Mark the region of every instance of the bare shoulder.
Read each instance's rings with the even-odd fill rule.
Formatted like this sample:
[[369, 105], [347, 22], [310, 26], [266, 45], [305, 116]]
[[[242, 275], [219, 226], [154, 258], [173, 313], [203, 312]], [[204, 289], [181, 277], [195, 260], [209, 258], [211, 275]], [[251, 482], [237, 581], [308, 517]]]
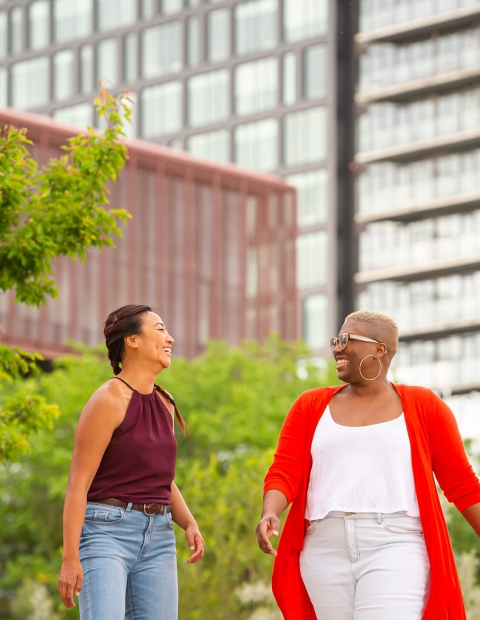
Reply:
[[115, 428], [119, 426], [123, 420], [129, 403], [132, 396], [132, 391], [119, 381], [107, 381], [94, 392], [86, 404], [80, 416], [80, 422], [88, 424], [100, 424]]

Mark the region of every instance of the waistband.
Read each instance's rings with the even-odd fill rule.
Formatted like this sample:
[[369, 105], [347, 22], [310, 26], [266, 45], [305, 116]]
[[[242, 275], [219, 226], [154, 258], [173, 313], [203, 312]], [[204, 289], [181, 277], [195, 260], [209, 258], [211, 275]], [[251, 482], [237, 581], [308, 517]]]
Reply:
[[[313, 520], [310, 523], [322, 521], [328, 518], [345, 518], [358, 520], [359, 519], [374, 519], [378, 521], [384, 518], [396, 518], [405, 517], [409, 516], [406, 511], [401, 511], [392, 513], [370, 512], [372, 513], [360, 512], [330, 511], [323, 519]], [[417, 517], [409, 517], [412, 518], [419, 518]]]
[[164, 514], [172, 512], [172, 504], [148, 503], [143, 504], [126, 502], [113, 498], [107, 498], [109, 499], [95, 500], [95, 503], [100, 503], [122, 508], [128, 508], [130, 505], [130, 509], [142, 512], [148, 516], [152, 516], [156, 514]]

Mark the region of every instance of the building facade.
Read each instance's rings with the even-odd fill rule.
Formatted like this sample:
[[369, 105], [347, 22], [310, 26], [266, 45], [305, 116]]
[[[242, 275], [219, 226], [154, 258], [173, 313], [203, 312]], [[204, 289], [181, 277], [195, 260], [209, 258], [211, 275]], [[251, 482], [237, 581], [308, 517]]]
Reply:
[[450, 402], [458, 415], [476, 426], [464, 433], [480, 436], [478, 415], [480, 380], [480, 1], [474, 0], [360, 0], [360, 30], [355, 39], [359, 58], [359, 77], [356, 98], [358, 116], [357, 153], [357, 206], [358, 262], [355, 276], [359, 306], [384, 312], [395, 317], [400, 327], [401, 345], [395, 362], [394, 375], [400, 381], [423, 384], [436, 390]]
[[[233, 165], [210, 162], [145, 141], [127, 141], [129, 159], [110, 195], [111, 206], [127, 209], [132, 216], [116, 243], [117, 249], [90, 250], [84, 263], [65, 258], [55, 261], [54, 270], [60, 296], [39, 309], [13, 303], [13, 291], [0, 296], [1, 342], [39, 351], [48, 359], [63, 351], [67, 340], [96, 344], [103, 341], [103, 323], [110, 312], [127, 303], [149, 304], [161, 314], [175, 340], [175, 354], [191, 358], [203, 352], [208, 339], [221, 339], [233, 346], [246, 339], [264, 340], [272, 330], [288, 341], [296, 338], [297, 311], [295, 261], [295, 189], [272, 175], [244, 171]], [[59, 149], [76, 130], [47, 118], [29, 113], [0, 110], [0, 123], [26, 127], [34, 145], [32, 154], [41, 164], [64, 153]]]
[[337, 34], [339, 30], [336, 0], [0, 0], [0, 106], [32, 111], [82, 126], [96, 122], [91, 103], [102, 78], [115, 93], [127, 88], [136, 102], [130, 136], [152, 141], [205, 158], [281, 175], [298, 190], [297, 282], [300, 291], [298, 328], [314, 351], [322, 353], [328, 350], [328, 338], [338, 328], [337, 233], [337, 132], [336, 128], [337, 84]]

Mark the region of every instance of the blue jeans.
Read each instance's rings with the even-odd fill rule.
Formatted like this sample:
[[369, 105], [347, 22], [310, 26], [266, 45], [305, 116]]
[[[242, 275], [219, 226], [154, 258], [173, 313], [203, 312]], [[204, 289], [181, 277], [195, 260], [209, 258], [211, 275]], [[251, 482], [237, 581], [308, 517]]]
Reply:
[[84, 580], [79, 599], [81, 620], [132, 620], [178, 620], [178, 596], [175, 537], [170, 513], [147, 516], [141, 512], [130, 509], [130, 505], [123, 509], [100, 503], [88, 502], [80, 542], [80, 559], [84, 572]]

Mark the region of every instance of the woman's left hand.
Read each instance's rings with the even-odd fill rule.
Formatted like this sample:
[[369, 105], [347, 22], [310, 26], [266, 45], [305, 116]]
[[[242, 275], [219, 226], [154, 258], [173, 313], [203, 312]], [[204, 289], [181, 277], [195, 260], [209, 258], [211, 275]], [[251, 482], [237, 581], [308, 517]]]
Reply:
[[185, 530], [185, 537], [187, 541], [190, 551], [194, 553], [187, 559], [187, 563], [193, 563], [199, 560], [203, 557], [205, 548], [205, 542], [202, 536], [196, 523], [191, 523]]

